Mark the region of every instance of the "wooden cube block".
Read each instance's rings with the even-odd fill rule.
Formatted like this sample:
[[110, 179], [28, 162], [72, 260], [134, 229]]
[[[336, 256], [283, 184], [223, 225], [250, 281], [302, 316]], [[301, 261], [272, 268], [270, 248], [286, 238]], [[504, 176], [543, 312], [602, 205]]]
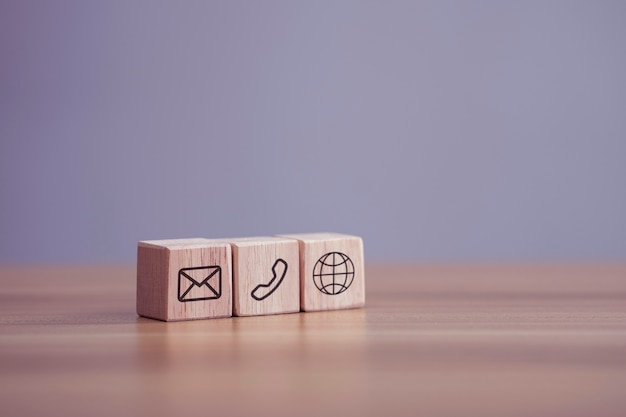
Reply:
[[137, 313], [142, 316], [167, 321], [227, 317], [232, 316], [232, 270], [231, 247], [228, 243], [199, 238], [184, 239], [142, 241], [138, 243], [137, 268]]
[[363, 243], [361, 237], [332, 233], [317, 233], [315, 234], [295, 234], [279, 236], [298, 240], [300, 248], [300, 297], [302, 311], [310, 311], [352, 308], [364, 306], [365, 300], [365, 293]]
[[232, 245], [233, 257], [233, 292], [234, 302], [233, 315], [238, 316], [248, 316], [300, 312], [299, 263], [299, 246], [297, 242], [291, 239], [271, 237], [255, 237], [250, 238], [226, 239]]

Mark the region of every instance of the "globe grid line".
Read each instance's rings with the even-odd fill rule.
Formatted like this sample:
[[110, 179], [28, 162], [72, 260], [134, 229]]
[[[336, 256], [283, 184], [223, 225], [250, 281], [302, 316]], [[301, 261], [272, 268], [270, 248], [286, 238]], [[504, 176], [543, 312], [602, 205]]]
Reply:
[[335, 285], [335, 274], [336, 262], [335, 260], [336, 254], [337, 253], [333, 252], [333, 270], [332, 281], [333, 281], [332, 285], [333, 289]]

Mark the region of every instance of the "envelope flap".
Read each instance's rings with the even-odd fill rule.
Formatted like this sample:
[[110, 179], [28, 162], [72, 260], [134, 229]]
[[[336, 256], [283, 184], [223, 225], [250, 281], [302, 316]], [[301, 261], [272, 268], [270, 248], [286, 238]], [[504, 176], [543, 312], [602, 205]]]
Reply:
[[199, 286], [205, 285], [210, 279], [217, 275], [217, 273], [222, 269], [218, 266], [212, 266], [208, 267], [201, 267], [189, 268], [181, 269], [179, 273], [192, 282], [194, 285]]

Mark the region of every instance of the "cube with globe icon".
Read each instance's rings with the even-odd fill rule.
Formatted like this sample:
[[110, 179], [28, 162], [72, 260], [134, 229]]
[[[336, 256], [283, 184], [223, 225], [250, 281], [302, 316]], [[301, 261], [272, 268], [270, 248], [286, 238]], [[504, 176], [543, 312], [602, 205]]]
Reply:
[[230, 244], [225, 242], [200, 238], [142, 241], [138, 243], [137, 262], [137, 313], [141, 316], [166, 321], [227, 317], [232, 316], [232, 252]]
[[312, 234], [291, 234], [279, 236], [298, 240], [300, 248], [300, 303], [302, 311], [312, 311], [340, 309], [362, 307], [365, 302], [365, 293], [363, 243], [361, 237], [334, 233], [314, 233]]

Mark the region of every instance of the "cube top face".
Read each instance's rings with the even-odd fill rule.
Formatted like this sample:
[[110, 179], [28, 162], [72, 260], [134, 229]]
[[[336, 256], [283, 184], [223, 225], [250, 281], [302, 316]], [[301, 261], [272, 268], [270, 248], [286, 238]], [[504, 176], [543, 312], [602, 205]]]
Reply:
[[137, 246], [144, 247], [166, 249], [174, 250], [177, 249], [186, 249], [201, 248], [218, 243], [226, 244], [226, 242], [219, 240], [200, 238], [190, 238], [188, 239], [173, 239], [140, 241]]
[[137, 280], [137, 313], [142, 316], [168, 321], [208, 318], [227, 317], [232, 316], [232, 286], [231, 281], [232, 273], [231, 246], [227, 243], [203, 239], [177, 239], [173, 240], [147, 241], [138, 243]]
[[233, 291], [234, 295], [233, 312], [235, 316], [248, 316], [300, 312], [299, 244], [296, 240], [271, 237], [256, 237], [252, 238], [229, 239], [233, 252]]
[[280, 236], [298, 240], [300, 247], [300, 267], [301, 307], [302, 311], [312, 311], [362, 307], [365, 302], [365, 291], [363, 245], [361, 237], [331, 233], [317, 233], [313, 234], [280, 235]]
[[323, 232], [321, 233], [315, 233], [293, 234], [286, 234], [276, 235], [277, 237], [290, 238], [295, 239], [301, 241], [305, 243], [313, 243], [323, 241], [342, 240], [348, 238], [356, 238], [360, 239], [359, 237], [350, 235], [328, 232]]
[[245, 237], [224, 239], [233, 246], [240, 247], [253, 246], [261, 244], [269, 244], [279, 242], [288, 242], [289, 239], [279, 237], [269, 236], [257, 236], [253, 237]]

